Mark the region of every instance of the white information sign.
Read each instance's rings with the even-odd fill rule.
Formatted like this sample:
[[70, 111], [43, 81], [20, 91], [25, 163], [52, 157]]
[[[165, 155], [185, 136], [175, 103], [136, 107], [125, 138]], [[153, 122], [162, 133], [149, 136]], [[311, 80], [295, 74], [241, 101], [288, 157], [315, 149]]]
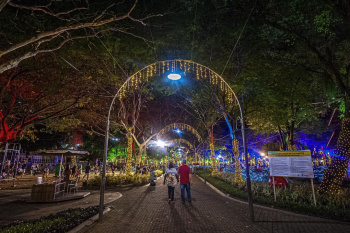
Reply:
[[311, 152], [308, 150], [302, 150], [298, 151], [269, 151], [268, 154], [269, 160], [270, 176], [296, 177], [305, 178], [314, 178], [313, 165], [312, 166]]

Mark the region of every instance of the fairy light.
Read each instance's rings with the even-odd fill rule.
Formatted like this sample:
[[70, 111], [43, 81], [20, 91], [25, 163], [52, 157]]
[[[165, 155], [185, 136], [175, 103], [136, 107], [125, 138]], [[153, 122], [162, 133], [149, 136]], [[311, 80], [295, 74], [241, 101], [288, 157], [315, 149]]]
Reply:
[[342, 120], [342, 128], [337, 142], [337, 146], [336, 153], [339, 156], [334, 156], [331, 163], [324, 173], [324, 177], [321, 183], [319, 190], [320, 193], [325, 193], [333, 195], [339, 194], [341, 185], [349, 162], [350, 140], [350, 118], [346, 118]]
[[194, 62], [186, 60], [172, 60], [168, 61], [162, 61], [154, 63], [144, 68], [139, 71], [124, 83], [119, 94], [120, 100], [126, 96], [127, 91], [133, 91], [137, 90], [142, 87], [142, 82], [148, 82], [150, 77], [154, 77], [157, 73], [157, 69], [159, 69], [159, 74], [165, 74], [165, 72], [170, 71], [174, 72], [176, 69], [180, 69], [184, 74], [191, 72], [195, 75], [197, 80], [204, 79], [209, 83], [213, 85], [217, 85], [220, 91], [225, 95], [225, 100], [226, 98], [231, 105], [233, 102], [233, 94], [234, 94], [229, 86], [222, 78], [222, 77], [210, 69], [204, 66]]
[[130, 128], [129, 127], [127, 136], [128, 142], [127, 156], [126, 167], [126, 174], [129, 175], [131, 171], [132, 163], [132, 145], [133, 139], [131, 134], [132, 132], [132, 128]]
[[212, 143], [210, 143], [211, 156], [212, 170], [212, 174], [213, 176], [217, 175], [217, 171], [216, 162], [215, 155], [214, 144]]
[[241, 183], [243, 182], [242, 173], [241, 175], [241, 170], [240, 161], [238, 157], [239, 157], [239, 141], [237, 139], [233, 139], [235, 140], [232, 140], [232, 151], [234, 156], [235, 164], [235, 170], [234, 183]]

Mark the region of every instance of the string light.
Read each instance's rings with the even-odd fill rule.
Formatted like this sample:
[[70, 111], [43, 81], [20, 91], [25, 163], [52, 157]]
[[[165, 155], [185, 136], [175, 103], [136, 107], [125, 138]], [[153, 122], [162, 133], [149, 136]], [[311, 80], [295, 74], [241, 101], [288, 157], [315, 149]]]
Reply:
[[125, 82], [121, 88], [121, 92], [119, 95], [120, 100], [126, 96], [127, 91], [133, 91], [138, 89], [142, 86], [140, 84], [144, 82], [148, 82], [150, 77], [157, 75], [157, 66], [159, 70], [159, 75], [163, 75], [167, 72], [171, 71], [174, 72], [179, 69], [185, 74], [192, 71], [195, 75], [197, 80], [204, 79], [208, 81], [212, 85], [220, 86], [219, 90], [223, 93], [230, 104], [234, 103], [233, 98], [233, 91], [229, 86], [222, 78], [222, 77], [207, 67], [191, 61], [177, 59], [179, 60], [161, 61], [157, 62], [150, 65], [140, 70]]
[[235, 140], [232, 140], [232, 151], [234, 156], [235, 162], [235, 170], [234, 183], [243, 183], [243, 179], [242, 177], [241, 170], [240, 161], [238, 157], [239, 157], [239, 141], [237, 139], [233, 139]]
[[216, 160], [215, 155], [214, 145], [211, 141], [210, 145], [211, 155], [212, 171], [212, 175], [214, 176], [218, 175], [217, 174]]
[[338, 156], [334, 156], [329, 166], [324, 173], [324, 177], [321, 183], [319, 190], [320, 193], [325, 193], [333, 195], [339, 194], [341, 185], [349, 162], [350, 142], [350, 119], [345, 117], [342, 121], [342, 127], [337, 143], [337, 148], [335, 152]]
[[133, 139], [131, 133], [132, 135], [132, 128], [129, 128], [128, 131], [127, 135], [128, 143], [127, 155], [126, 168], [126, 174], [129, 175], [131, 171], [132, 163], [132, 145]]
[[168, 132], [176, 129], [176, 128], [188, 131], [189, 132], [190, 132], [196, 136], [198, 141], [201, 142], [202, 140], [202, 139], [197, 130], [195, 129], [190, 125], [182, 123], [174, 123], [169, 125], [168, 125], [161, 130], [158, 135], [162, 135], [168, 133]]

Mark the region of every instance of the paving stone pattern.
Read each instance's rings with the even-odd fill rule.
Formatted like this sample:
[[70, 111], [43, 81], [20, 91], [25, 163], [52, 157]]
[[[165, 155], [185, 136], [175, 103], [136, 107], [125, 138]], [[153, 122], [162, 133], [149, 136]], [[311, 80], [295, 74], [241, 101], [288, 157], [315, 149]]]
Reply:
[[197, 177], [193, 177], [193, 184], [191, 188], [192, 194], [192, 203], [182, 204], [180, 198], [180, 186], [175, 187], [175, 203], [171, 204], [167, 203], [167, 187], [162, 185], [162, 180], [158, 180], [156, 187], [144, 186], [123, 192], [123, 197], [108, 205], [112, 210], [105, 216], [103, 222], [97, 222], [81, 231], [82, 232], [139, 232], [179, 232], [183, 233], [190, 232], [252, 232], [256, 233], [263, 232], [313, 232], [317, 233], [326, 232], [350, 232], [350, 224], [290, 213], [291, 212], [281, 211], [259, 206], [255, 206], [255, 216], [256, 220], [253, 224], [249, 220], [248, 205], [239, 201], [232, 200], [222, 196], [201, 181]]

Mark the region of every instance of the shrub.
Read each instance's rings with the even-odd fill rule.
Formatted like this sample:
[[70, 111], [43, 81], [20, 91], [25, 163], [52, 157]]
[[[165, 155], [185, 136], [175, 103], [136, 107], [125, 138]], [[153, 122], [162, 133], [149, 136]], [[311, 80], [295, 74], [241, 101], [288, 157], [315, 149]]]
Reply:
[[[130, 184], [140, 185], [148, 183], [150, 179], [150, 175], [143, 175], [136, 173], [138, 174], [132, 175], [127, 175], [123, 174], [115, 176], [109, 175], [106, 176], [106, 186], [113, 187], [121, 185], [125, 185]], [[90, 188], [100, 186], [102, 178], [99, 176], [93, 178], [88, 180], [87, 185]]]
[[156, 170], [154, 171], [156, 176], [158, 177], [162, 175], [163, 173], [163, 171], [161, 170]]
[[[289, 183], [288, 187], [276, 188], [277, 201], [274, 201], [273, 189], [267, 182], [252, 181], [252, 193], [254, 202], [262, 204], [269, 205], [301, 213], [314, 215], [320, 217], [331, 218], [339, 220], [350, 221], [350, 194], [349, 190], [345, 190], [340, 194], [336, 196], [326, 196], [316, 193], [317, 206], [313, 206], [313, 198], [311, 188], [309, 183]], [[211, 176], [208, 172], [206, 176], [207, 181], [222, 191], [229, 194], [234, 197], [241, 199], [247, 200], [247, 190], [246, 183], [244, 182], [240, 184], [233, 183], [234, 174], [224, 174], [219, 172], [216, 177]], [[197, 171], [197, 175], [204, 177], [204, 170]]]
[[92, 206], [94, 207], [80, 208], [70, 209], [63, 211], [59, 212], [54, 215], [52, 214], [46, 217], [41, 218], [36, 220], [24, 221], [16, 221], [6, 226], [0, 227], [0, 232], [6, 233], [29, 232], [37, 233], [41, 232], [45, 232], [49, 233], [54, 232], [67, 232], [80, 224], [85, 221], [89, 218], [98, 213], [98, 206]]

